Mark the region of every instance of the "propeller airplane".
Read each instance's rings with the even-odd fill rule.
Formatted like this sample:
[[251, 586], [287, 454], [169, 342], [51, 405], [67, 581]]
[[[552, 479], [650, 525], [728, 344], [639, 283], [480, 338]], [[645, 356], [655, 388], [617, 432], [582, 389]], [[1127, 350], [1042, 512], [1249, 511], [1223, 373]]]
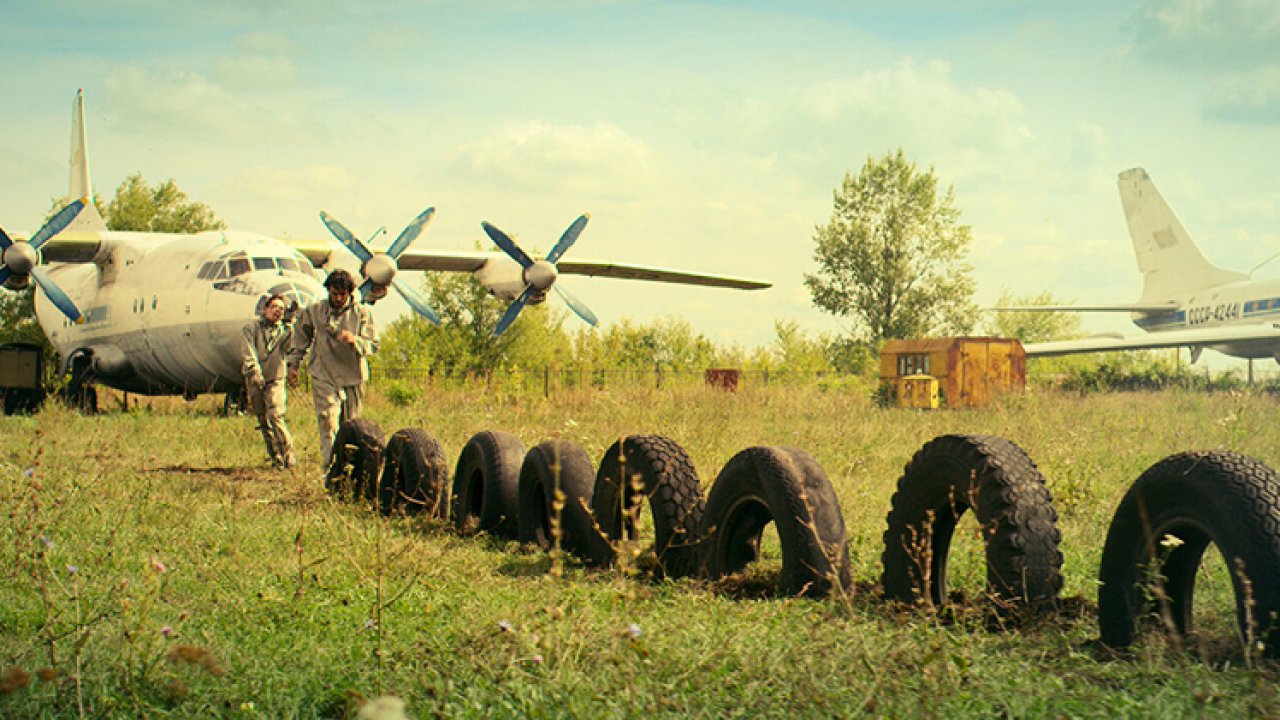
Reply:
[[[227, 393], [229, 402], [243, 389], [239, 353], [241, 329], [271, 294], [283, 293], [296, 308], [325, 296], [321, 283], [327, 269], [351, 264], [343, 252], [326, 240], [283, 240], [252, 232], [219, 230], [188, 234], [109, 231], [92, 203], [82, 91], [73, 100], [70, 197], [77, 198], [25, 241], [0, 232], [0, 286], [17, 291], [36, 283], [36, 317], [60, 357], [60, 370], [71, 377], [67, 393], [81, 405], [96, 406], [94, 383], [137, 394], [194, 396], [204, 393]], [[397, 273], [403, 271], [471, 272], [493, 296], [511, 303], [493, 334], [504, 332], [527, 304], [542, 302], [553, 287], [576, 315], [594, 326], [598, 320], [588, 307], [556, 283], [560, 275], [571, 274], [751, 290], [771, 287], [763, 281], [609, 261], [563, 259], [588, 222], [585, 213], [573, 223], [543, 260], [532, 260], [509, 236], [486, 222], [481, 226], [502, 252], [415, 251], [411, 246], [434, 215], [434, 207], [418, 215], [384, 251], [374, 250], [328, 213], [320, 212], [321, 221], [359, 263], [361, 301], [374, 304], [394, 289], [417, 314], [438, 325], [441, 320], [425, 298]]]

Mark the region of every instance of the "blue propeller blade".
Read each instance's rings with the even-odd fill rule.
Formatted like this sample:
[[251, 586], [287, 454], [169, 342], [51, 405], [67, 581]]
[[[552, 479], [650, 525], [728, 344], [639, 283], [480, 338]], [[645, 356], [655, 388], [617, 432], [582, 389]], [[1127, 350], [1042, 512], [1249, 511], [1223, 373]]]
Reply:
[[592, 311], [584, 304], [567, 290], [558, 283], [552, 286], [561, 297], [569, 308], [583, 320], [594, 327], [598, 325], [598, 319]]
[[589, 215], [584, 213], [577, 218], [563, 234], [557, 243], [545, 258], [554, 265], [563, 255], [576, 241], [583, 230], [589, 219]]
[[365, 302], [368, 294], [372, 289], [374, 284], [371, 279], [367, 279], [359, 286], [358, 290], [361, 301]]
[[493, 337], [497, 337], [505, 331], [517, 317], [535, 290], [532, 285], [528, 285], [518, 298], [510, 304], [493, 331]]
[[322, 210], [320, 216], [323, 222], [335, 237], [362, 262], [368, 262], [372, 257], [372, 253], [340, 222]]
[[56, 283], [40, 268], [33, 267], [30, 274], [52, 303], [69, 319], [76, 323], [83, 323], [83, 316], [74, 303]]
[[30, 238], [29, 242], [33, 249], [38, 249], [51, 237], [57, 234], [73, 221], [85, 205], [85, 201], [81, 199], [73, 202], [65, 207], [52, 218], [34, 235]]
[[1, 286], [8, 282], [9, 278], [12, 276], [12, 272], [6, 267], [0, 267], [0, 286]]
[[426, 225], [431, 219], [435, 211], [434, 207], [429, 207], [415, 218], [399, 235], [385, 253], [395, 260], [401, 255], [418, 236]]
[[517, 246], [511, 238], [507, 236], [504, 232], [485, 221], [482, 221], [482, 228], [497, 245], [523, 268], [527, 268], [533, 264], [533, 262], [524, 251]]
[[392, 281], [392, 285], [406, 302], [420, 315], [435, 325], [441, 325], [440, 317], [420, 294], [411, 287], [406, 284], [397, 276]]
[[0, 228], [0, 251], [6, 249], [12, 245], [12, 241], [2, 228]]

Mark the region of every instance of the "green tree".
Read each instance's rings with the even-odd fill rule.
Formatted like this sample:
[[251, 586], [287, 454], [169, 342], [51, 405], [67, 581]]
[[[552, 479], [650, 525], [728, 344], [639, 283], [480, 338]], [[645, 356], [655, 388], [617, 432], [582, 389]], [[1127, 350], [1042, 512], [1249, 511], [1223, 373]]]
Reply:
[[[1016, 338], [1024, 343], [1071, 339], [1082, 336], [1082, 322], [1078, 313], [1066, 312], [1022, 311], [992, 311], [984, 326], [986, 333], [1002, 337]], [[1005, 308], [1065, 305], [1048, 292], [1024, 296], [1015, 296], [1003, 289], [995, 306]]]
[[172, 178], [153, 188], [144, 180], [140, 172], [136, 172], [126, 178], [117, 189], [115, 196], [107, 206], [104, 220], [109, 230], [173, 233], [193, 233], [227, 228], [225, 223], [217, 218], [213, 211], [203, 203], [190, 200], [186, 193], [180, 190]]
[[817, 273], [804, 275], [815, 306], [835, 315], [852, 319], [856, 334], [878, 347], [884, 339], [963, 334], [971, 329], [976, 310], [971, 300], [974, 290], [971, 267], [964, 261], [972, 238], [969, 226], [960, 223], [951, 188], [940, 198], [933, 168], [921, 173], [900, 149], [879, 159], [869, 158], [857, 177], [847, 173], [841, 188], [834, 193], [834, 212], [828, 224], [815, 227]]

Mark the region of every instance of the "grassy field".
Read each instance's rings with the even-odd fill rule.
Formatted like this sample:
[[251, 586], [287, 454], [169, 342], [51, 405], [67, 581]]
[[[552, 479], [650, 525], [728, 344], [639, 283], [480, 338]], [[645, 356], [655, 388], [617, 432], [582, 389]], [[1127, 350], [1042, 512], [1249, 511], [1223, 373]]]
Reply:
[[[271, 472], [251, 418], [216, 418], [212, 396], [193, 404], [156, 398], [87, 418], [53, 406], [34, 417], [0, 419], [0, 556], [0, 717], [344, 717], [377, 695], [399, 696], [411, 717], [958, 717], [1098, 717], [1271, 716], [1277, 714], [1276, 665], [1251, 661], [1234, 639], [1223, 570], [1202, 579], [1204, 637], [1187, 643], [1152, 634], [1121, 655], [1097, 644], [1096, 579], [1105, 531], [1120, 497], [1142, 471], [1168, 454], [1191, 449], [1229, 449], [1280, 464], [1277, 399], [1259, 394], [1169, 392], [1080, 396], [1032, 391], [983, 410], [925, 413], [877, 408], [865, 389], [774, 386], [725, 393], [702, 387], [576, 390], [551, 397], [480, 388], [425, 393], [413, 406], [401, 407], [374, 396], [367, 414], [387, 432], [416, 425], [438, 437], [452, 463], [469, 436], [487, 428], [515, 433], [529, 446], [556, 436], [577, 441], [596, 459], [621, 435], [665, 434], [687, 449], [707, 489], [729, 458], [751, 445], [787, 445], [812, 453], [834, 484], [848, 528], [856, 591], [820, 602], [781, 597], [768, 592], [769, 562], [743, 580], [658, 582], [633, 567], [600, 571], [485, 536], [461, 537], [433, 520], [383, 518], [323, 494], [314, 424], [307, 397], [291, 397], [290, 419], [302, 461], [292, 473]], [[972, 522], [959, 534], [951, 585], [968, 599], [947, 615], [885, 603], [877, 592], [884, 516], [903, 465], [929, 438], [948, 433], [995, 433], [1016, 442], [1039, 464], [1054, 496], [1066, 555], [1063, 611], [1016, 629], [992, 629], [983, 610], [981, 548]]]

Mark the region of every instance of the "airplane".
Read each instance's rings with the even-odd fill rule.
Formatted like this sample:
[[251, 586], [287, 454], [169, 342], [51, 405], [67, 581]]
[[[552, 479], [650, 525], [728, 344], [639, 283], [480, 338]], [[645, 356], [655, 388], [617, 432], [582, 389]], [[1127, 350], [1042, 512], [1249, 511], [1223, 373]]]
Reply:
[[[283, 293], [296, 308], [326, 296], [321, 283], [327, 269], [350, 264], [350, 259], [329, 241], [283, 240], [253, 232], [220, 230], [186, 234], [109, 231], [92, 203], [82, 89], [73, 99], [70, 196], [77, 199], [24, 242], [0, 232], [0, 285], [21, 291], [34, 279], [36, 318], [60, 357], [60, 372], [70, 374], [69, 395], [84, 407], [96, 407], [95, 383], [142, 395], [181, 395], [189, 399], [203, 393], [228, 393], [228, 404], [243, 388], [239, 347], [242, 328], [273, 293]], [[400, 270], [471, 272], [493, 296], [512, 302], [497, 331], [506, 330], [525, 305], [543, 301], [551, 287], [559, 291], [575, 314], [594, 325], [597, 319], [586, 306], [555, 283], [560, 274], [573, 274], [751, 290], [771, 287], [770, 282], [610, 261], [561, 259], [587, 224], [586, 214], [574, 222], [544, 259], [533, 261], [503, 232], [484, 222], [482, 226], [502, 252], [419, 251], [409, 248], [435, 212], [429, 207], [385, 250], [373, 250], [325, 212], [320, 219], [360, 263], [360, 290], [363, 302], [374, 303], [394, 288], [417, 313], [438, 324], [439, 319], [425, 299], [396, 274]]]
[[1280, 279], [1253, 280], [1249, 275], [1216, 267], [1206, 259], [1143, 168], [1132, 168], [1119, 174], [1119, 191], [1139, 270], [1143, 273], [1143, 290], [1137, 302], [1094, 305], [1054, 305], [993, 308], [998, 311], [1071, 312], [1128, 312], [1135, 325], [1147, 334], [1141, 335], [1106, 334], [1081, 339], [1032, 343], [1024, 346], [1028, 357], [1129, 350], [1189, 347], [1193, 365], [1207, 348], [1241, 359], [1273, 358], [1280, 363]]

